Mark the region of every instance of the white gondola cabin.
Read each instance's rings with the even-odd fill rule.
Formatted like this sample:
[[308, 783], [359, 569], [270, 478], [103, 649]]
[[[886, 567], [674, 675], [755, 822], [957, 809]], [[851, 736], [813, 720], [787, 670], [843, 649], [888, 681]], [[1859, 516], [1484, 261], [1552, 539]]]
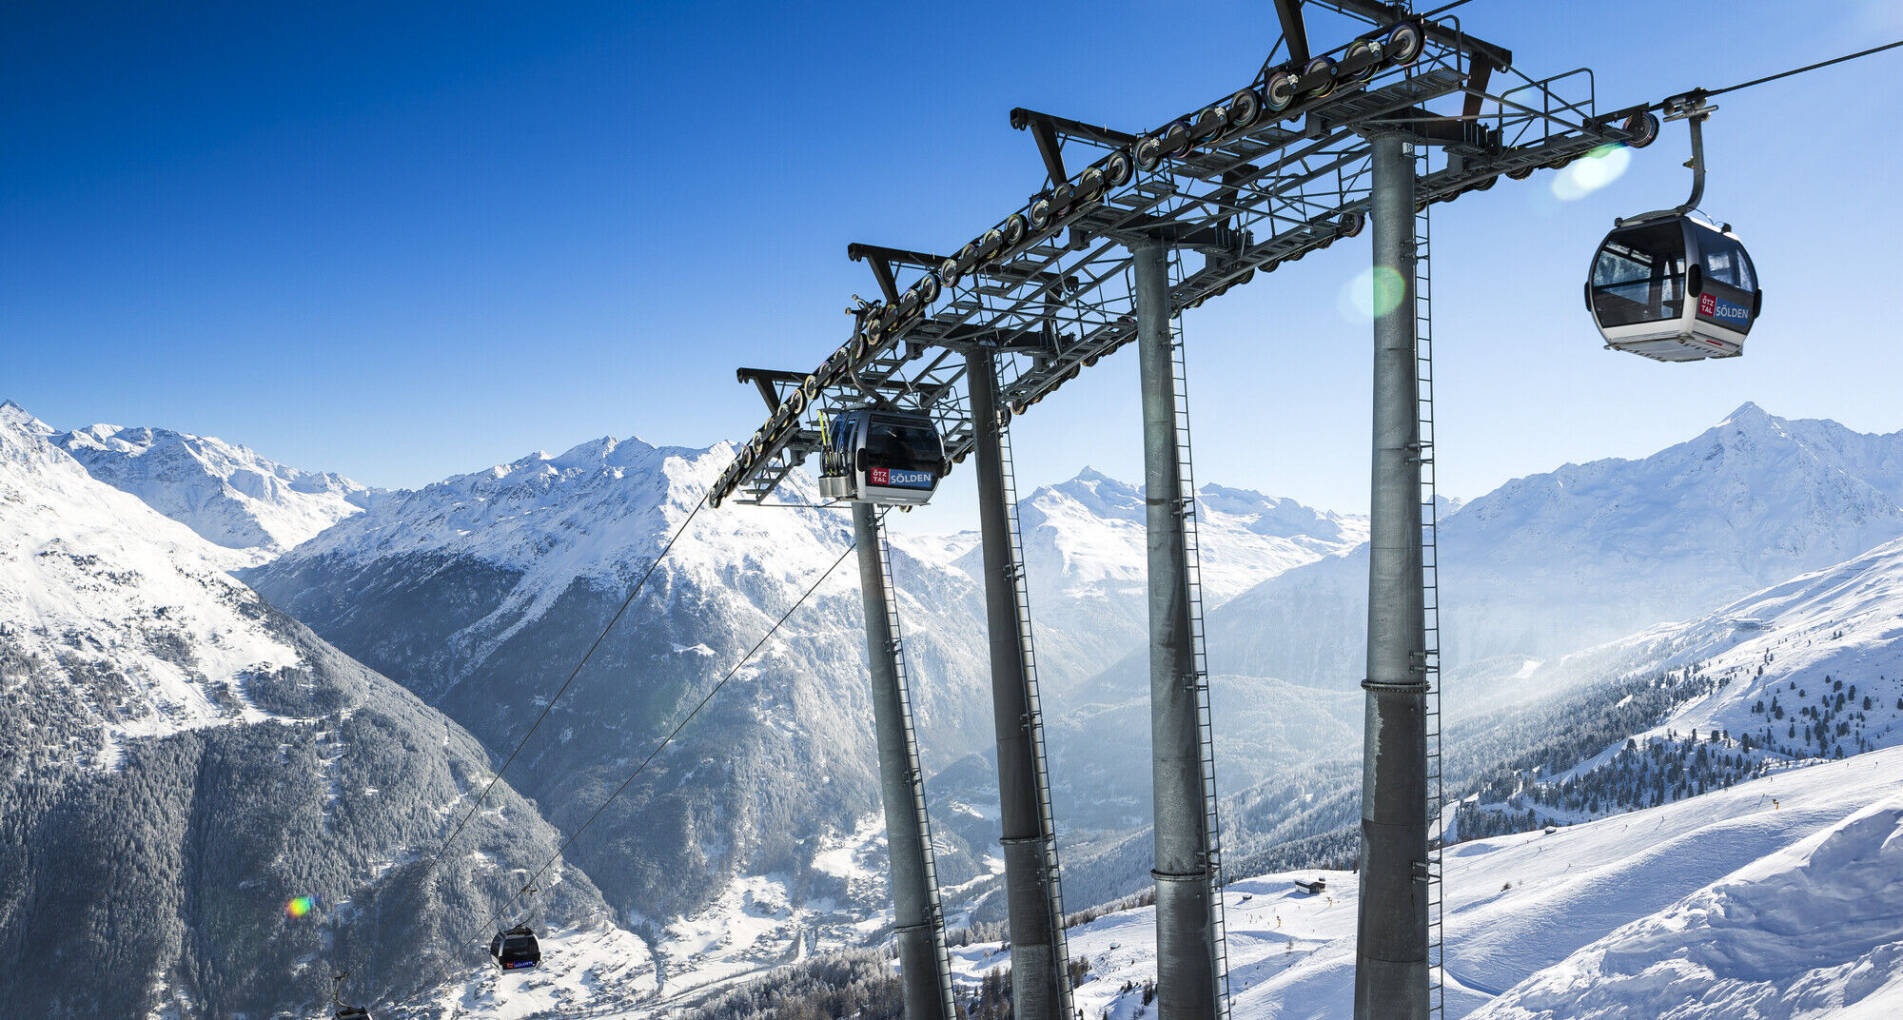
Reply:
[[942, 442], [931, 417], [925, 413], [862, 407], [831, 416], [825, 421], [820, 480], [821, 495], [828, 499], [877, 504], [914, 505], [927, 503], [948, 469]]
[[1608, 347], [1663, 361], [1688, 361], [1738, 356], [1761, 309], [1762, 295], [1750, 257], [1735, 234], [1682, 213], [1622, 222], [1606, 236], [1595, 255], [1585, 289], [1585, 301]]

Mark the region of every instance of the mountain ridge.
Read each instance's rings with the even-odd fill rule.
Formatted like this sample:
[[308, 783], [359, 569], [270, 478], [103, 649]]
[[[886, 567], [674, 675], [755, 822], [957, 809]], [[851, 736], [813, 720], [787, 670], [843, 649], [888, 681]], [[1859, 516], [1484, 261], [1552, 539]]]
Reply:
[[25, 432], [43, 437], [81, 463], [94, 478], [137, 497], [162, 514], [189, 527], [213, 545], [230, 551], [224, 562], [233, 569], [262, 563], [366, 507], [382, 493], [336, 473], [304, 471], [265, 458], [246, 446], [170, 429], [96, 424], [62, 432], [35, 417], [10, 399], [0, 404], [0, 417]]
[[[352, 973], [346, 994], [380, 1003], [432, 994], [487, 967], [467, 938], [517, 892], [514, 874], [554, 858], [559, 834], [506, 784], [498, 785], [447, 858], [441, 841], [488, 775], [487, 756], [478, 741], [402, 688], [343, 655], [223, 572], [224, 551], [134, 497], [97, 480], [21, 413], [0, 407], [0, 918], [0, 951], [36, 966], [11, 968], [1, 984], [9, 1013], [51, 1017], [299, 1014], [329, 1001], [332, 968]], [[622, 977], [630, 998], [640, 995], [645, 946], [618, 928], [587, 876], [560, 861], [544, 882], [541, 916], [589, 944], [612, 945], [638, 967]]]

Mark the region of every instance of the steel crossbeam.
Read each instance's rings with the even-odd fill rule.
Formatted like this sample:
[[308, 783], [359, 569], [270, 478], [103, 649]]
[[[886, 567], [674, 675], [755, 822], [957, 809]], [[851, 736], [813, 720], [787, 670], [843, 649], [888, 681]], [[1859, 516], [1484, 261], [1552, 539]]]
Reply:
[[[1360, 231], [1369, 207], [1372, 138], [1398, 134], [1432, 153], [1415, 193], [1420, 204], [1441, 202], [1580, 157], [1602, 146], [1638, 140], [1642, 105], [1599, 115], [1589, 69], [1536, 80], [1510, 68], [1510, 52], [1468, 37], [1451, 18], [1425, 22], [1423, 50], [1413, 63], [1376, 69], [1365, 82], [1339, 84], [1330, 94], [1298, 98], [1287, 110], [1195, 138], [1196, 125], [1229, 114], [1241, 92], [1223, 97], [1152, 132], [1127, 132], [1022, 109], [1011, 111], [1012, 124], [1032, 133], [1051, 175], [1024, 206], [950, 255], [871, 245], [850, 245], [848, 256], [871, 264], [882, 300], [858, 305], [848, 341], [809, 373], [742, 372], [769, 396], [771, 414], [717, 481], [712, 498], [761, 503], [819, 444], [819, 415], [877, 403], [931, 413], [956, 463], [973, 449], [963, 354], [980, 345], [1020, 356], [1000, 360], [998, 384], [1005, 406], [1019, 414], [1137, 336], [1131, 248], [1155, 240], [1201, 257], [1167, 291], [1172, 310], [1190, 308]], [[1353, 0], [1309, 1], [1384, 29], [1404, 15], [1392, 5]], [[1142, 169], [1135, 158], [1145, 140], [1167, 137], [1173, 126], [1192, 133], [1187, 149]], [[1265, 67], [1249, 88], [1258, 103], [1272, 68]], [[1040, 201], [1060, 207], [1045, 221], [1035, 217]], [[1129, 169], [1122, 183], [1104, 184], [1119, 165]]]

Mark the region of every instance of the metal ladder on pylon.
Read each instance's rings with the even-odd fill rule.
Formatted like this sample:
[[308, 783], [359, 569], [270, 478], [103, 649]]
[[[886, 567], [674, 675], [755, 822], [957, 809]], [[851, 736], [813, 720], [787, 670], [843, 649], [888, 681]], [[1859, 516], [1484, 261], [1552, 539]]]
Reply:
[[1438, 573], [1437, 521], [1431, 313], [1432, 293], [1430, 246], [1430, 214], [1425, 206], [1415, 214], [1415, 300], [1420, 502], [1424, 643], [1424, 678], [1427, 684], [1425, 712], [1426, 734], [1426, 778], [1428, 909], [1429, 1016], [1444, 1017], [1445, 890], [1443, 877], [1444, 797], [1442, 766], [1442, 727]]
[[896, 590], [892, 579], [891, 550], [883, 520], [888, 509], [883, 509], [875, 516], [874, 525], [880, 548], [881, 577], [892, 643], [892, 657], [895, 666], [908, 770], [923, 849], [925, 875], [930, 897], [929, 906], [939, 970], [940, 995], [946, 1018], [958, 1017], [953, 992], [949, 955], [945, 940], [943, 913], [935, 862], [936, 853], [923, 786], [922, 773], [901, 633]]
[[999, 434], [1004, 493], [1012, 552], [1012, 576], [1017, 598], [1018, 624], [1024, 667], [1030, 730], [1043, 839], [1042, 857], [1048, 893], [1055, 979], [1059, 993], [1060, 1016], [1068, 1018], [1073, 1016], [1060, 868], [1050, 790], [1048, 760], [1038, 682], [1024, 553], [1019, 519], [1010, 426], [1008, 421], [1000, 423]]
[[[1205, 635], [1196, 489], [1192, 462], [1190, 420], [1183, 333], [1180, 313], [1172, 322], [1173, 412], [1179, 471], [1179, 494], [1176, 510], [1182, 524], [1192, 653], [1193, 675], [1184, 679], [1195, 688], [1208, 874], [1209, 924], [1214, 960], [1213, 980], [1218, 1017], [1227, 1018], [1230, 1012], [1231, 997], [1226, 950], [1226, 914], [1224, 905], [1218, 794], [1215, 771], [1215, 752]], [[1180, 251], [1172, 261], [1172, 269], [1180, 276], [1182, 267]]]

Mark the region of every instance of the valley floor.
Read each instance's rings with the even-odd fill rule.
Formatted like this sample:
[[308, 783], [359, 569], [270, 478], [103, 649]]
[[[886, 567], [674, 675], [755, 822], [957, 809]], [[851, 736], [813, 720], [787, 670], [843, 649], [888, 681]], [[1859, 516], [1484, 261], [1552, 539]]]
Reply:
[[[1684, 801], [1557, 829], [1457, 843], [1447, 852], [1447, 1016], [1487, 1020], [1610, 1018], [1862, 1020], [1903, 1015], [1903, 782], [1903, 747], [1775, 773]], [[1305, 871], [1237, 880], [1225, 892], [1234, 1016], [1272, 1020], [1335, 1020], [1351, 1015], [1357, 892], [1352, 872]], [[752, 969], [717, 951], [668, 981], [680, 992], [654, 1003], [652, 978], [627, 980], [649, 966], [644, 947], [588, 933], [551, 939], [552, 972], [522, 980], [478, 979], [454, 1006], [466, 1017], [655, 1016]], [[1153, 978], [1154, 910], [1146, 907], [1112, 914], [1069, 930], [1070, 956], [1090, 965], [1075, 1002], [1085, 1017], [1126, 1020], [1155, 1015], [1142, 986]], [[762, 963], [800, 941], [797, 922], [782, 928], [757, 915], [730, 935], [729, 949], [744, 941]], [[988, 972], [1008, 965], [1008, 952], [993, 942], [953, 950], [958, 986], [974, 992]], [[1324, 879], [1326, 890], [1311, 896], [1294, 883]], [[665, 941], [678, 953], [689, 940], [683, 929]], [[871, 848], [848, 844], [852, 858]]]

